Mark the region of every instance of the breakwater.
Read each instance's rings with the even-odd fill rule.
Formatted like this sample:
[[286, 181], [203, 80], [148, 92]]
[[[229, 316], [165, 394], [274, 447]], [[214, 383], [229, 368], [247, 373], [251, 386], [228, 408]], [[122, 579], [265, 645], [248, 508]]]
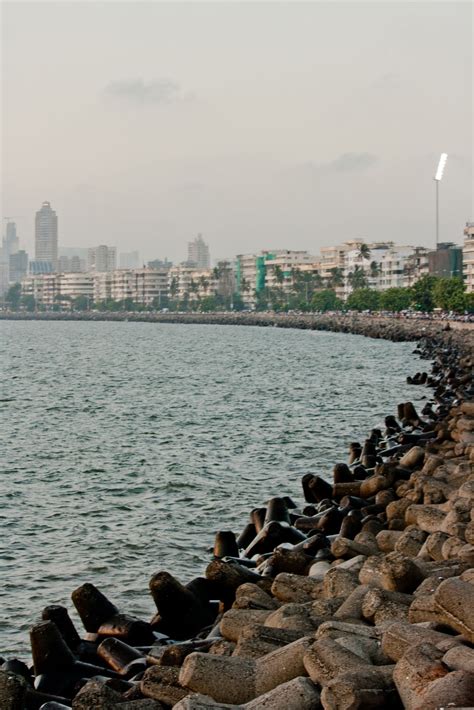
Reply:
[[[346, 707], [349, 697], [355, 708], [386, 704], [425, 707], [447, 687], [452, 696], [454, 686], [469, 694], [469, 670], [456, 667], [472, 639], [461, 610], [450, 608], [444, 596], [430, 587], [451, 574], [458, 591], [469, 584], [470, 551], [469, 504], [469, 478], [472, 465], [472, 412], [469, 402], [472, 364], [467, 354], [470, 346], [464, 337], [464, 354], [457, 349], [453, 332], [425, 341], [421, 354], [435, 359], [434, 372], [414, 375], [412, 381], [434, 387], [434, 401], [420, 416], [407, 402], [398, 409], [398, 420], [389, 415], [383, 432], [374, 431], [360, 447], [352, 446], [348, 463], [335, 466], [332, 486], [315, 475], [303, 478], [302, 486], [307, 505], [299, 511], [289, 499], [274, 499], [251, 513], [251, 521], [238, 538], [223, 531], [216, 537], [215, 558], [204, 575], [185, 586], [165, 572], [154, 575], [149, 585], [159, 613], [151, 623], [125, 617], [91, 585], [84, 585], [72, 595], [88, 635], [84, 642], [72, 630], [64, 609], [44, 609], [44, 622], [31, 630], [37, 690], [27, 686], [32, 676], [19, 666], [7, 666], [8, 688], [29, 707], [59, 693], [66, 708], [75, 694], [74, 707], [112, 707], [126, 698], [135, 707], [217, 707], [192, 691], [211, 695], [216, 701], [264, 708]], [[407, 668], [418, 665], [437, 686], [426, 691], [416, 674], [406, 680]], [[413, 656], [394, 658], [394, 649], [403, 646], [403, 632], [409, 636], [403, 648]], [[434, 635], [417, 635], [427, 620]], [[103, 679], [83, 684], [92, 672]], [[432, 608], [416, 608], [418, 597]], [[431, 645], [421, 653], [415, 641]], [[341, 678], [341, 667], [353, 673]]]

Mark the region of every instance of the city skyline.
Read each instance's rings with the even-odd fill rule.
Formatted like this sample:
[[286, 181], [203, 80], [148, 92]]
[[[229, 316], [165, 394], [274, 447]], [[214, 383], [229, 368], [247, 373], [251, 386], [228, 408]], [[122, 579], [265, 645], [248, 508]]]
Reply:
[[[33, 253], [34, 228], [32, 206], [50, 199], [61, 219], [61, 245], [90, 247], [109, 242], [122, 252], [138, 248], [144, 261], [166, 255], [175, 262], [185, 259], [186, 242], [201, 230], [216, 260], [258, 248], [292, 247], [316, 252], [321, 245], [355, 237], [434, 245], [434, 175], [440, 152], [450, 155], [440, 194], [440, 241], [461, 241], [460, 226], [472, 218], [472, 6], [468, 3], [344, 3], [344, 20], [341, 24], [341, 3], [252, 4], [195, 4], [186, 8], [186, 23], [179, 3], [50, 4], [41, 2], [3, 5], [4, 146], [2, 218], [12, 214], [26, 251]], [[84, 54], [82, 37], [88, 35], [88, 52]], [[41, 46], [42, 63], [35, 61]]]

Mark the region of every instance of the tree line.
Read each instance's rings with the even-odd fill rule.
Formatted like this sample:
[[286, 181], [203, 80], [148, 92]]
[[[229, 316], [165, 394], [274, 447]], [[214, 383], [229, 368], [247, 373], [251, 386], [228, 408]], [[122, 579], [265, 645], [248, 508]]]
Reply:
[[[342, 272], [336, 268], [329, 281], [324, 281], [319, 274], [295, 270], [292, 276], [292, 283], [289, 288], [284, 285], [280, 275], [274, 273], [277, 286], [264, 288], [255, 293], [255, 310], [271, 310], [281, 312], [296, 310], [308, 312], [319, 312], [353, 310], [360, 311], [381, 311], [398, 312], [411, 309], [424, 312], [432, 312], [435, 308], [458, 313], [474, 313], [474, 293], [466, 293], [462, 278], [458, 277], [445, 278], [426, 275], [410, 287], [396, 287], [378, 291], [365, 285], [355, 286], [345, 302], [337, 296], [336, 287], [343, 284]], [[170, 288], [170, 295], [157, 297], [149, 306], [138, 304], [128, 297], [119, 301], [110, 299], [96, 303], [88, 296], [79, 296], [73, 299], [67, 296], [58, 296], [48, 310], [89, 310], [93, 309], [105, 311], [157, 311], [165, 308], [171, 311], [240, 311], [246, 308], [245, 297], [250, 291], [244, 280], [241, 284], [241, 292], [228, 295], [211, 295], [199, 297], [195, 294], [185, 294], [184, 298], [178, 300]], [[21, 284], [14, 284], [8, 291], [4, 299], [7, 307], [12, 310], [45, 310], [35, 302], [34, 296], [21, 294]]]

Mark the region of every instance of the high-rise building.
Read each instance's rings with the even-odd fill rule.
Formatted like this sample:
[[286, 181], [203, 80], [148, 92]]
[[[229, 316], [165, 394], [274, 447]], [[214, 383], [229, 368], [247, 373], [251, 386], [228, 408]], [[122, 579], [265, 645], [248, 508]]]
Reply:
[[23, 250], [18, 250], [17, 252], [9, 255], [9, 280], [10, 284], [19, 283], [25, 278], [28, 272], [28, 254]]
[[18, 252], [19, 246], [19, 240], [17, 235], [16, 226], [16, 222], [8, 222], [6, 226], [6, 233], [3, 246], [6, 250], [8, 256], [12, 255]]
[[116, 247], [112, 247], [104, 245], [100, 245], [88, 250], [88, 271], [96, 272], [96, 273], [112, 271], [116, 269]]
[[188, 242], [188, 253], [187, 266], [193, 266], [200, 269], [206, 269], [210, 268], [210, 253], [208, 245], [204, 241], [200, 233], [192, 242]]
[[44, 201], [42, 205], [41, 209], [36, 212], [35, 225], [35, 260], [48, 262], [52, 264], [53, 270], [57, 270], [58, 260], [58, 219], [56, 213], [51, 207], [50, 202]]

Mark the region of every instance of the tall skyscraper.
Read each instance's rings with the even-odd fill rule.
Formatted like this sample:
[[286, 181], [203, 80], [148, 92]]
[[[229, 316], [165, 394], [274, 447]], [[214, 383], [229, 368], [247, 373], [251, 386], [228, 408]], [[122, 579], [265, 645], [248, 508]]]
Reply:
[[8, 256], [12, 255], [17, 253], [19, 248], [19, 240], [17, 235], [16, 226], [16, 222], [7, 222], [6, 229], [6, 234], [4, 240], [4, 247]]
[[208, 245], [204, 241], [201, 234], [198, 234], [195, 240], [188, 242], [188, 256], [187, 263], [191, 266], [195, 266], [201, 269], [206, 269], [210, 268], [210, 254]]
[[57, 270], [58, 256], [58, 219], [56, 213], [51, 207], [50, 202], [44, 201], [42, 205], [41, 209], [36, 212], [35, 227], [35, 260], [49, 262], [53, 265], [53, 270]]

